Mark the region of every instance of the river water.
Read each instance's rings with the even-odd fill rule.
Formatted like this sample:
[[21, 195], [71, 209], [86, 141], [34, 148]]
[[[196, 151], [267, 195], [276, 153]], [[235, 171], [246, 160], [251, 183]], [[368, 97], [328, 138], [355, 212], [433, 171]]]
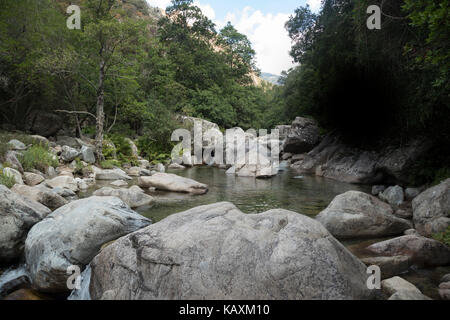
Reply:
[[271, 209], [282, 208], [313, 217], [326, 208], [335, 196], [350, 190], [371, 191], [367, 186], [358, 186], [313, 176], [300, 176], [287, 167], [283, 167], [279, 175], [266, 180], [244, 177], [237, 177], [233, 175], [227, 175], [224, 170], [207, 167], [196, 167], [191, 169], [181, 170], [169, 170], [169, 172], [207, 184], [210, 191], [205, 195], [196, 196], [184, 194], [161, 192], [150, 193], [157, 199], [152, 206], [140, 208], [138, 212], [156, 222], [161, 220], [169, 215], [187, 210], [194, 207], [224, 201], [233, 202], [243, 213], [260, 213]]
[[[203, 205], [224, 201], [232, 202], [242, 211], [246, 213], [260, 213], [271, 209], [282, 208], [313, 217], [327, 207], [334, 197], [347, 191], [354, 190], [370, 193], [370, 187], [354, 185], [310, 175], [300, 175], [286, 166], [282, 165], [280, 174], [267, 180], [260, 180], [252, 178], [237, 177], [233, 175], [226, 175], [225, 171], [217, 168], [205, 167], [199, 167], [183, 170], [169, 170], [168, 172], [196, 180], [209, 186], [209, 192], [205, 195], [195, 196], [187, 194], [164, 192], [159, 191], [150, 193], [155, 198], [155, 202], [150, 206], [138, 208], [136, 211], [149, 218], [155, 223], [170, 215]], [[440, 278], [445, 274], [450, 272], [450, 266], [430, 269], [413, 270], [401, 276], [415, 285], [425, 294], [434, 299], [439, 299], [437, 288]], [[366, 240], [346, 241], [342, 243], [359, 258], [367, 255], [364, 249], [370, 244], [386, 239], [372, 239]], [[0, 273], [0, 287], [4, 282], [23, 274], [24, 267], [18, 266]], [[80, 197], [89, 197], [96, 189], [109, 185], [109, 182], [101, 182], [80, 195]], [[137, 183], [136, 179], [130, 182], [130, 186]]]

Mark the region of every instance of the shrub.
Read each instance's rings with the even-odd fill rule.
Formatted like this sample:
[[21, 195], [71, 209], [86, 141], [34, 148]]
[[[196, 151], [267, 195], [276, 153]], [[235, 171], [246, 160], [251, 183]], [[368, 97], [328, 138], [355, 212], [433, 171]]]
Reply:
[[132, 149], [130, 144], [124, 136], [117, 134], [113, 134], [109, 136], [109, 138], [114, 144], [116, 148], [116, 151], [118, 155], [127, 156], [132, 156]]
[[102, 161], [100, 165], [103, 169], [113, 169], [115, 167], [121, 167], [121, 165], [120, 161], [116, 160], [104, 160], [106, 161]]
[[15, 178], [11, 175], [9, 175], [3, 172], [3, 170], [1, 170], [0, 173], [0, 184], [5, 186], [8, 188], [12, 188], [15, 184], [16, 183]]
[[450, 227], [448, 227], [447, 230], [441, 233], [435, 234], [431, 237], [434, 237], [432, 238], [443, 243], [447, 245], [448, 246], [450, 246]]
[[83, 175], [83, 171], [84, 167], [80, 159], [78, 158], [76, 158], [75, 161], [75, 167], [73, 173], [76, 175]]
[[49, 153], [45, 147], [38, 145], [36, 145], [31, 147], [26, 151], [22, 155], [19, 160], [20, 160], [25, 171], [30, 171], [34, 169], [44, 172], [49, 166], [58, 167], [58, 162], [53, 155]]

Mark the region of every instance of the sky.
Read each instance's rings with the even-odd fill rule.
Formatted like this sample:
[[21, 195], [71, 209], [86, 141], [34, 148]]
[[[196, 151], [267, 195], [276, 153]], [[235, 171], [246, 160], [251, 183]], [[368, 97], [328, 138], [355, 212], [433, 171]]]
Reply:
[[[195, 0], [194, 3], [202, 9], [203, 13], [213, 21], [217, 26], [218, 31], [225, 26], [229, 20], [239, 32], [245, 34], [251, 42], [256, 53], [257, 66], [264, 72], [280, 75], [283, 70], [287, 70], [294, 66], [292, 59], [289, 54], [292, 43], [284, 26], [290, 15], [294, 13], [295, 9], [308, 3], [313, 11], [316, 12], [320, 9], [320, 4], [321, 0], [280, 0], [276, 1], [272, 0]], [[170, 4], [171, 0], [146, 0], [151, 6], [165, 9]]]

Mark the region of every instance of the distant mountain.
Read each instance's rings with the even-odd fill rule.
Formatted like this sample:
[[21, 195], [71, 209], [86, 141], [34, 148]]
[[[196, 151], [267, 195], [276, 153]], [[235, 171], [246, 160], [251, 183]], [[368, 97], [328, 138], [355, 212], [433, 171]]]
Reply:
[[261, 78], [266, 81], [276, 85], [278, 84], [278, 79], [279, 81], [280, 76], [269, 73], [262, 72], [260, 76], [260, 78]]

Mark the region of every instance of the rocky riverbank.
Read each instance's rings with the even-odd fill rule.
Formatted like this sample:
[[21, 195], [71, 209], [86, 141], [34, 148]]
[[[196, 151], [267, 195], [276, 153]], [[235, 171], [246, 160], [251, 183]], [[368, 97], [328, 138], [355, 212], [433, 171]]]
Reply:
[[[71, 292], [66, 283], [73, 265], [84, 271], [82, 289], [73, 291], [70, 299], [382, 299], [429, 299], [418, 288], [399, 277], [410, 270], [450, 266], [450, 246], [431, 237], [447, 230], [450, 224], [450, 179], [428, 189], [375, 185], [371, 194], [351, 190], [338, 196], [314, 219], [290, 211], [279, 209], [257, 214], [244, 214], [231, 203], [223, 202], [199, 207], [170, 216], [155, 224], [131, 209], [148, 205], [155, 201], [154, 191], [178, 192], [200, 197], [209, 191], [207, 181], [200, 181], [165, 172], [167, 167], [184, 170], [189, 164], [155, 165], [142, 158], [137, 158], [137, 166], [103, 169], [94, 165], [93, 148], [89, 141], [62, 136], [52, 142], [40, 136], [35, 139], [49, 145], [49, 153], [58, 165], [40, 170], [25, 171], [18, 159], [30, 147], [17, 140], [10, 142], [13, 150], [8, 151], [9, 166], [1, 169], [3, 174], [15, 181], [10, 189], [0, 184], [0, 261], [6, 268], [14, 263], [24, 263], [19, 269], [0, 272], [0, 296], [9, 299], [66, 298]], [[313, 122], [298, 119], [276, 143], [284, 150], [312, 150], [308, 155], [290, 155], [286, 152], [281, 156], [294, 164], [312, 158], [320, 144]], [[340, 243], [341, 240], [389, 238], [364, 248], [368, 256], [359, 258]], [[262, 174], [264, 167], [244, 167], [227, 168], [229, 174], [259, 178], [279, 173], [270, 167], [271, 174]], [[380, 266], [383, 281], [380, 290], [370, 290], [367, 286], [366, 266]], [[435, 285], [433, 298], [448, 299], [448, 279], [444, 277]], [[103, 185], [90, 198], [80, 198], [79, 194], [99, 182]], [[256, 139], [257, 144], [268, 145], [269, 137]], [[361, 171], [348, 170], [353, 164], [343, 168], [358, 177]], [[243, 144], [245, 153], [251, 153], [249, 145]], [[309, 131], [303, 140], [302, 130]]]

